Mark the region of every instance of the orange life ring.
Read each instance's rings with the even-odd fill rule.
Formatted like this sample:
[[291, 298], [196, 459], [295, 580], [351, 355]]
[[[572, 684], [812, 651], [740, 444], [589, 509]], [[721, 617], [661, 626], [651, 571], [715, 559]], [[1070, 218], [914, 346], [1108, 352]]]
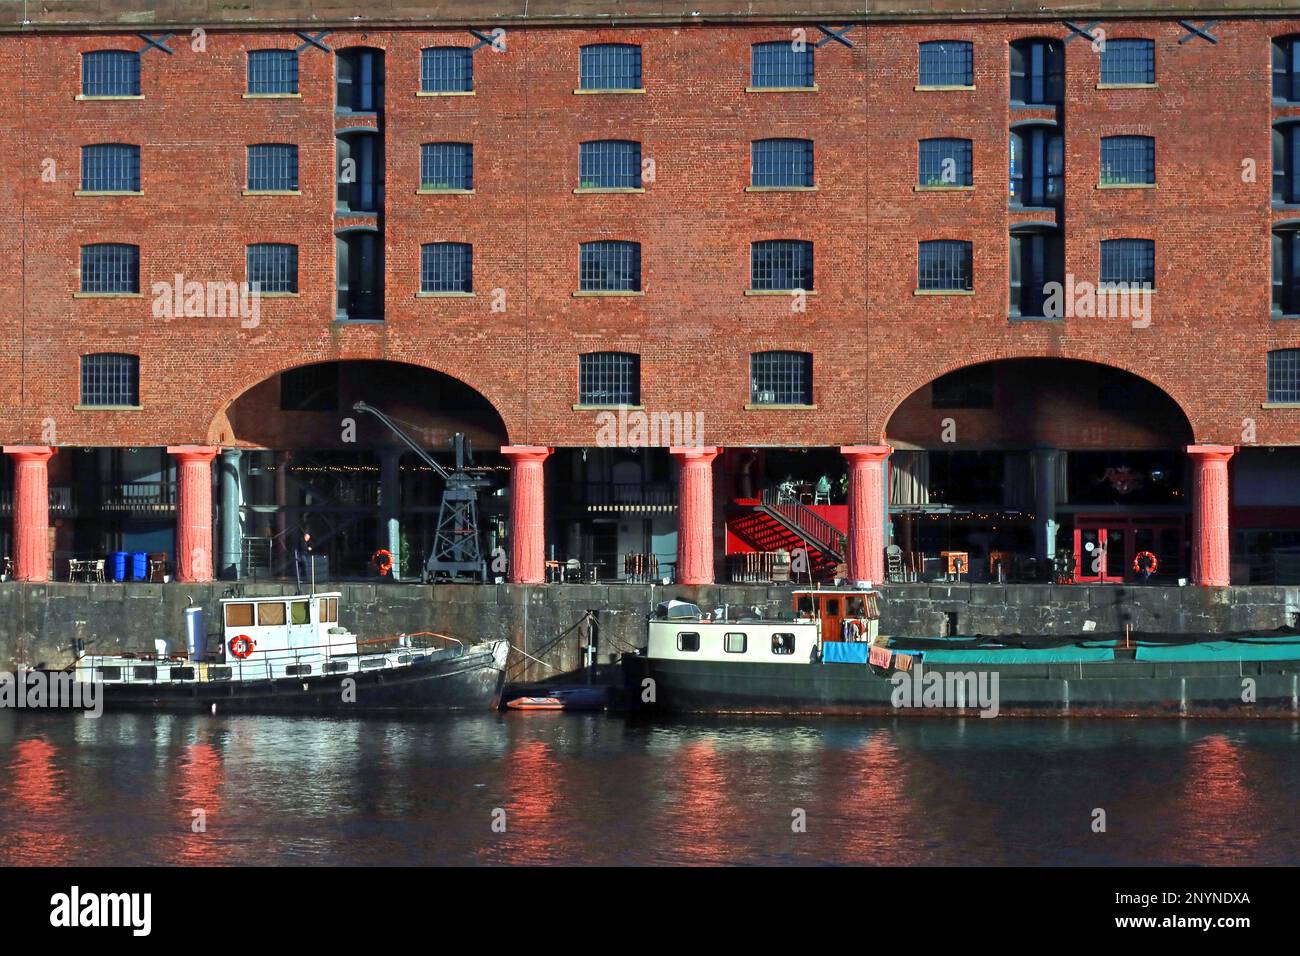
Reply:
[[229, 641], [229, 649], [231, 654], [236, 658], [240, 660], [246, 659], [255, 651], [255, 643], [252, 638], [246, 635], [237, 635]]
[[[1156, 557], [1152, 552], [1146, 551], [1136, 553], [1133, 564], [1133, 569], [1135, 573], [1141, 573], [1154, 574], [1158, 567], [1158, 561]], [[1142, 566], [1144, 558], [1149, 559], [1150, 565], [1149, 569]]]
[[385, 549], [380, 549], [372, 556], [372, 560], [381, 576], [386, 576], [391, 571], [393, 564], [393, 560], [391, 552]]

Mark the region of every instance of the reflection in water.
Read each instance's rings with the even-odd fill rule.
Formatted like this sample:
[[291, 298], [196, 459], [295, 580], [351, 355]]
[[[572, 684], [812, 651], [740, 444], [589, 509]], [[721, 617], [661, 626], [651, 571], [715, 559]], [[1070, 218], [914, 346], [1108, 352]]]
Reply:
[[[1295, 826], [1300, 790], [1300, 723], [1281, 722], [945, 720], [809, 721], [747, 719], [631, 720], [598, 714], [476, 715], [418, 720], [354, 720], [110, 714], [98, 718], [0, 714], [0, 864], [231, 864], [662, 863], [1076, 864], [1300, 863], [1300, 830]], [[1094, 808], [1106, 809], [1107, 833], [1090, 828]], [[492, 831], [493, 809], [506, 809], [506, 833]], [[191, 829], [196, 807], [206, 811], [206, 833]], [[802, 811], [806, 832], [790, 826]]]

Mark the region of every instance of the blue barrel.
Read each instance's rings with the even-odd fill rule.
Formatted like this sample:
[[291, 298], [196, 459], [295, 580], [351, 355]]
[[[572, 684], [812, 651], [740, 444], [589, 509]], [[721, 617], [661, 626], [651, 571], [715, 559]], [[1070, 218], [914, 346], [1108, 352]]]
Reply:
[[121, 582], [127, 580], [127, 564], [128, 552], [112, 552], [110, 555], [110, 562], [111, 566], [110, 577], [115, 582]]
[[133, 581], [145, 581], [148, 577], [148, 556], [147, 552], [131, 552], [131, 576]]

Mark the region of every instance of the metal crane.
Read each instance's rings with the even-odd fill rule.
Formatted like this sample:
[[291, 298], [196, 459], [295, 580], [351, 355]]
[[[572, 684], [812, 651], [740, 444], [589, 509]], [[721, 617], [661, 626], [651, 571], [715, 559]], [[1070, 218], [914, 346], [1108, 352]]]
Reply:
[[462, 433], [456, 433], [454, 440], [456, 463], [454, 470], [449, 471], [437, 462], [425, 448], [409, 436], [385, 413], [363, 402], [353, 404], [354, 412], [373, 415], [392, 432], [403, 444], [441, 477], [445, 482], [433, 547], [426, 560], [422, 581], [432, 581], [442, 573], [453, 579], [462, 573], [476, 575], [482, 583], [487, 581], [487, 569], [479, 540], [477, 499], [478, 489], [490, 486], [491, 481], [466, 473], [465, 466], [469, 453], [468, 442]]

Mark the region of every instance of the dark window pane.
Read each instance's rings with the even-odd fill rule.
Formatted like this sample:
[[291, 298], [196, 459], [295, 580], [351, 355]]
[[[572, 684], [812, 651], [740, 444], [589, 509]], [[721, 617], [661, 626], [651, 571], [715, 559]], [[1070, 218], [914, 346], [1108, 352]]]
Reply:
[[581, 354], [579, 373], [579, 403], [587, 405], [638, 405], [639, 401], [640, 357], [635, 354], [612, 352]]
[[470, 143], [430, 143], [422, 145], [421, 156], [421, 185], [426, 188], [447, 189], [473, 189], [473, 149]]
[[260, 50], [248, 52], [248, 92], [254, 94], [295, 94], [299, 92], [298, 81], [298, 53], [293, 50]]
[[1107, 84], [1150, 84], [1155, 82], [1154, 51], [1154, 41], [1146, 39], [1105, 39], [1101, 52], [1101, 82]]
[[638, 142], [610, 140], [580, 143], [580, 187], [585, 188], [639, 188], [641, 184], [641, 146]]
[[95, 244], [81, 247], [81, 283], [80, 290], [84, 293], [139, 293], [139, 250], [137, 246], [125, 244]]
[[82, 149], [81, 187], [83, 191], [136, 192], [140, 191], [140, 148], [134, 145], [114, 144], [87, 145]]
[[918, 290], [968, 291], [973, 289], [972, 265], [972, 245], [969, 241], [939, 240], [920, 242], [918, 253]]
[[298, 146], [289, 144], [259, 144], [248, 147], [248, 189], [254, 191], [293, 191], [299, 189], [298, 172]]
[[972, 141], [967, 139], [937, 138], [921, 140], [919, 146], [918, 184], [924, 186], [972, 186]]
[[809, 187], [814, 185], [813, 170], [813, 144], [811, 140], [799, 139], [767, 139], [752, 142], [752, 172], [751, 185], [761, 187]]
[[472, 246], [465, 243], [432, 243], [421, 246], [421, 292], [458, 292], [467, 293], [473, 291], [472, 274]]
[[298, 289], [297, 275], [298, 257], [298, 246], [290, 244], [255, 244], [247, 246], [247, 280], [251, 285], [255, 285], [260, 293], [296, 293]]
[[1155, 180], [1155, 138], [1141, 136], [1112, 136], [1101, 139], [1101, 185], [1153, 184]]
[[1102, 240], [1101, 247], [1101, 272], [1100, 281], [1103, 286], [1125, 283], [1129, 286], [1154, 287], [1155, 277], [1154, 257], [1155, 245], [1154, 240], [1135, 239]]
[[1269, 352], [1267, 358], [1267, 402], [1300, 403], [1300, 349], [1283, 349]]
[[752, 243], [751, 248], [751, 289], [771, 291], [804, 290], [811, 291], [813, 287], [813, 246], [811, 242], [795, 240], [772, 240]]
[[426, 92], [465, 92], [473, 90], [473, 54], [467, 47], [435, 47], [422, 50], [421, 75], [421, 91]]
[[812, 357], [809, 352], [772, 351], [751, 354], [751, 404], [812, 405]]
[[80, 404], [90, 406], [139, 406], [139, 358], [133, 355], [105, 353], [81, 356], [81, 373]]
[[97, 51], [84, 54], [82, 60], [82, 93], [86, 96], [137, 96], [141, 94], [140, 77], [140, 53], [128, 51]]
[[640, 89], [642, 85], [641, 60], [641, 47], [629, 44], [598, 44], [581, 47], [580, 55], [580, 89]]
[[793, 41], [776, 41], [754, 44], [751, 49], [751, 86], [757, 88], [804, 88], [814, 86], [813, 46], [805, 44], [802, 49], [796, 50]]
[[921, 43], [919, 49], [919, 86], [974, 86], [973, 69], [973, 44], [967, 41], [938, 41]]
[[580, 250], [580, 291], [641, 291], [640, 248], [638, 243], [619, 241], [603, 241], [582, 244]]

